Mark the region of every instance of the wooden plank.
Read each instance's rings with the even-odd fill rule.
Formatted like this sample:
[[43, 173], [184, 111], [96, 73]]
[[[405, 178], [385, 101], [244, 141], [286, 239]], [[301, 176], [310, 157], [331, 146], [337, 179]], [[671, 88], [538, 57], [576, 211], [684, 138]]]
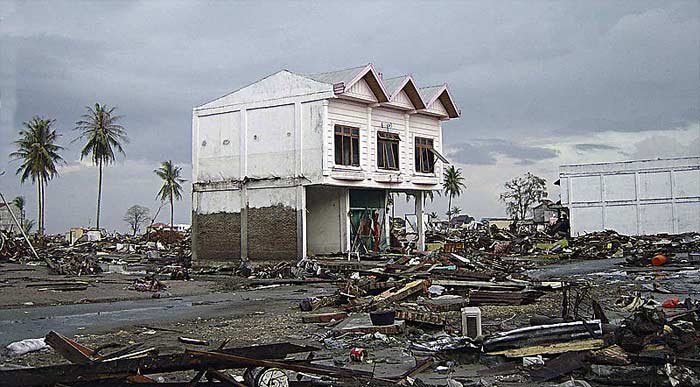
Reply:
[[426, 293], [429, 282], [430, 281], [418, 279], [407, 284], [402, 288], [394, 292], [390, 289], [374, 297], [373, 301], [380, 304], [384, 304], [402, 300], [416, 293], [421, 291]]
[[497, 351], [487, 353], [490, 355], [504, 355], [507, 357], [516, 357], [535, 356], [539, 354], [556, 354], [577, 351], [584, 351], [601, 348], [604, 344], [603, 339], [590, 339], [588, 340], [580, 340], [543, 345], [539, 345], [521, 348]]
[[[93, 356], [94, 350], [79, 344], [76, 342], [60, 334], [53, 331], [50, 331], [45, 338], [45, 342], [63, 357], [72, 363], [81, 364], [89, 364], [93, 362]], [[100, 356], [96, 356], [96, 358], [100, 358]]]
[[302, 316], [302, 323], [325, 323], [329, 322], [333, 320], [338, 321], [342, 320], [348, 317], [348, 314], [345, 312], [332, 312], [328, 313], [324, 313], [308, 314]]
[[346, 377], [351, 378], [355, 377], [364, 378], [371, 378], [373, 374], [369, 372], [316, 364], [306, 363], [293, 363], [255, 359], [227, 354], [212, 352], [207, 352], [188, 350], [185, 353], [203, 364], [211, 363], [229, 363], [223, 368], [267, 367], [284, 369], [297, 372], [302, 372], [317, 375], [324, 375], [338, 377]]
[[[71, 384], [79, 382], [89, 382], [106, 379], [121, 379], [134, 375], [153, 374], [189, 370], [197, 367], [200, 362], [185, 354], [174, 354], [143, 358], [131, 359], [124, 359], [106, 363], [100, 362], [94, 362], [90, 364], [64, 364], [41, 367], [0, 371], [0, 386], [37, 386], [61, 384]], [[224, 368], [225, 364], [219, 364]]]
[[525, 289], [526, 285], [514, 282], [495, 282], [495, 283], [484, 281], [454, 280], [444, 279], [436, 279], [432, 281], [432, 285], [438, 285], [446, 287], [465, 288], [480, 289], [498, 291], [517, 291]]

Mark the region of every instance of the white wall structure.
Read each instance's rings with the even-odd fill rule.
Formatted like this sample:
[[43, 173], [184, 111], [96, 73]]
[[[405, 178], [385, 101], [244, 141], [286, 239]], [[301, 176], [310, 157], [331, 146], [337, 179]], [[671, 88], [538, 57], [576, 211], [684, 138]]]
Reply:
[[[243, 258], [266, 260], [300, 258], [308, 254], [347, 252], [350, 247], [349, 197], [358, 189], [417, 193], [440, 189], [442, 170], [442, 121], [460, 116], [446, 85], [419, 88], [409, 75], [384, 80], [371, 63], [365, 66], [327, 73], [306, 75], [283, 70], [194, 109], [192, 137], [193, 172], [193, 253], [195, 261], [228, 262]], [[355, 165], [336, 165], [335, 129], [340, 126], [355, 128], [359, 134], [359, 162]], [[380, 131], [399, 138], [398, 169], [380, 168], [378, 162], [378, 135]], [[432, 140], [436, 164], [431, 173], [417, 172], [415, 165], [415, 142], [417, 138]]]
[[662, 233], [674, 234], [700, 231], [700, 157], [679, 158], [591, 164], [565, 165], [560, 167], [561, 204], [570, 208], [571, 235], [578, 235], [589, 232], [611, 229], [623, 234], [632, 235], [648, 235]]

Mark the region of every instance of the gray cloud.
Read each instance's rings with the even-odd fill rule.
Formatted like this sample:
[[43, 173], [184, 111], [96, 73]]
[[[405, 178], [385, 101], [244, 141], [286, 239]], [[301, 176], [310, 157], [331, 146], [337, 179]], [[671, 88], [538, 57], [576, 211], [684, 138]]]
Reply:
[[[448, 82], [464, 116], [444, 124], [445, 147], [457, 147], [456, 159], [475, 165], [497, 165], [499, 156], [511, 157], [522, 165], [556, 157], [554, 149], [513, 144], [514, 137], [538, 140], [555, 136], [581, 136], [600, 131], [634, 132], [672, 129], [700, 119], [700, 54], [700, 2], [674, 1], [558, 2], [355, 2], [351, 7], [339, 2], [176, 2], [151, 0], [130, 2], [2, 1], [0, 19], [0, 153], [7, 156], [19, 125], [36, 113], [56, 119], [65, 144], [72, 138], [71, 128], [86, 106], [98, 101], [117, 106], [132, 139], [127, 149], [128, 160], [140, 159], [138, 175], [146, 179], [160, 160], [171, 159], [183, 164], [190, 164], [191, 108], [283, 68], [303, 72], [319, 72], [374, 62], [387, 77], [410, 72], [421, 85]], [[71, 201], [71, 190], [55, 182], [54, 203]], [[56, 214], [63, 219], [82, 219], [86, 215], [59, 207]], [[31, 187], [19, 187], [5, 175], [2, 186], [31, 195]], [[93, 187], [94, 179], [88, 174], [70, 182], [79, 187]], [[77, 160], [77, 145], [67, 145], [65, 159]], [[0, 170], [15, 170], [4, 155], [0, 160]], [[119, 225], [122, 219], [111, 215], [106, 224]], [[138, 192], [149, 200], [153, 194], [144, 188]], [[61, 231], [49, 218], [50, 231]], [[404, 28], [386, 22], [400, 19]], [[338, 20], [351, 27], [338, 29]], [[502, 139], [480, 142], [476, 138]]]
[[661, 157], [696, 156], [700, 156], [700, 130], [697, 130], [697, 137], [686, 143], [682, 143], [677, 139], [673, 137], [661, 135], [653, 136], [645, 139], [634, 144], [634, 150], [628, 155], [633, 159], [653, 159]]
[[682, 112], [668, 112], [667, 114], [654, 116], [646, 115], [631, 118], [625, 121], [602, 118], [584, 118], [573, 121], [566, 126], [558, 130], [557, 133], [562, 134], [578, 134], [594, 132], [614, 131], [621, 132], [659, 131], [670, 130], [675, 130], [696, 122], [700, 121], [700, 105], [696, 108], [691, 108]]
[[576, 144], [575, 147], [576, 150], [582, 152], [602, 151], [609, 150], [619, 150], [619, 147], [605, 144], [582, 143], [580, 144]]
[[462, 164], [483, 165], [492, 165], [497, 163], [497, 155], [503, 156], [517, 160], [517, 165], [530, 165], [537, 161], [555, 158], [559, 155], [559, 150], [544, 147], [532, 146], [517, 144], [510, 141], [497, 139], [479, 139], [467, 143], [457, 144], [450, 147], [453, 149], [449, 154], [455, 161]]

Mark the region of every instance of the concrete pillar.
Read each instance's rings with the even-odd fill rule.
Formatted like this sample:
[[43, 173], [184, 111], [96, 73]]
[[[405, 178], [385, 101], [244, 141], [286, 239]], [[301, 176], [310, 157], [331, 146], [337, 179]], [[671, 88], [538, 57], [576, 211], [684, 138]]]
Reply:
[[347, 188], [343, 188], [340, 193], [340, 215], [341, 237], [341, 244], [343, 253], [349, 252], [351, 248], [351, 225], [349, 213], [350, 211], [350, 190]]
[[240, 225], [240, 255], [241, 260], [248, 260], [248, 226], [247, 228], [248, 220], [248, 190], [245, 184], [246, 183], [242, 183], [240, 192], [241, 200]]
[[300, 185], [296, 187], [297, 195], [296, 204], [297, 202], [297, 237], [298, 255], [300, 259], [307, 257], [307, 231], [306, 208], [306, 187]]
[[415, 196], [415, 208], [417, 228], [418, 238], [416, 248], [419, 251], [425, 251], [425, 232], [424, 209], [424, 199], [425, 195], [423, 191], [416, 191]]

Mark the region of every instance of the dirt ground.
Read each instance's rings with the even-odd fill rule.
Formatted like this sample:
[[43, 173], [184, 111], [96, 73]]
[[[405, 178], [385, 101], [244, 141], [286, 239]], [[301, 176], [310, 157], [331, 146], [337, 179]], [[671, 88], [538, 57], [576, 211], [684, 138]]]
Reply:
[[[113, 273], [103, 273], [98, 275], [74, 276], [67, 276], [49, 275], [46, 266], [38, 265], [32, 266], [10, 263], [0, 265], [0, 309], [16, 307], [59, 305], [82, 303], [100, 303], [153, 298], [153, 294], [148, 292], [140, 292], [129, 289], [136, 278], [143, 278], [141, 274], [132, 275]], [[161, 280], [168, 286], [167, 293], [172, 297], [190, 295], [205, 294], [217, 289], [217, 282], [197, 279], [193, 281], [179, 281]], [[85, 282], [89, 284], [87, 290], [69, 291], [60, 291], [50, 290], [52, 284], [63, 283], [68, 282]]]
[[[135, 291], [127, 288], [137, 276], [120, 274], [80, 277], [49, 276], [42, 266], [6, 265], [0, 266], [0, 313], [19, 310], [29, 313], [41, 306], [59, 307], [65, 305], [86, 303], [112, 305], [114, 301], [148, 302], [158, 305], [174, 300], [183, 300], [187, 311], [161, 320], [157, 314], [145, 322], [125, 322], [114, 326], [84, 325], [71, 335], [80, 343], [93, 348], [113, 344], [106, 352], [137, 343], [143, 343], [143, 348], [155, 347], [162, 353], [180, 352], [189, 346], [177, 341], [180, 336], [209, 341], [209, 345], [200, 348], [216, 348], [224, 339], [230, 339], [229, 347], [233, 347], [289, 341], [322, 347], [317, 356], [328, 363], [376, 372], [379, 377], [396, 376], [411, 368], [422, 355], [408, 349], [407, 342], [440, 332], [427, 326], [410, 326], [400, 335], [385, 337], [358, 335], [332, 336], [325, 324], [303, 324], [298, 304], [304, 297], [326, 295], [336, 291], [330, 284], [286, 285], [248, 289], [240, 288], [248, 281], [230, 276], [201, 277], [193, 281], [163, 281], [169, 286], [164, 299], [152, 299], [152, 293]], [[562, 262], [541, 261], [533, 274], [541, 278], [585, 279], [594, 283], [593, 293], [613, 318], [621, 317], [613, 305], [620, 296], [642, 290], [642, 284], [656, 281], [681, 292], [677, 293], [680, 297], [697, 292], [700, 283], [696, 272], [664, 269], [622, 275], [618, 271], [619, 262], [609, 261]], [[558, 317], [561, 310], [561, 290], [546, 292], [535, 304], [520, 306], [481, 306], [484, 335], [528, 325], [530, 318], [536, 315]], [[450, 376], [465, 383], [494, 383], [498, 385], [533, 385], [518, 375], [485, 376], [480, 372], [500, 364], [502, 359], [483, 359], [470, 365], [468, 361], [452, 369]], [[15, 357], [0, 357], [0, 365], [37, 366], [66, 362], [50, 349]], [[31, 283], [74, 280], [87, 281], [92, 285], [86, 290], [60, 292], [25, 286]], [[350, 349], [355, 346], [367, 349], [370, 354], [370, 362], [361, 364], [350, 362], [348, 356]], [[434, 368], [419, 376], [425, 383], [446, 384], [447, 375], [435, 372]], [[183, 381], [187, 375], [182, 374], [175, 381]], [[656, 294], [658, 299], [670, 296]]]

